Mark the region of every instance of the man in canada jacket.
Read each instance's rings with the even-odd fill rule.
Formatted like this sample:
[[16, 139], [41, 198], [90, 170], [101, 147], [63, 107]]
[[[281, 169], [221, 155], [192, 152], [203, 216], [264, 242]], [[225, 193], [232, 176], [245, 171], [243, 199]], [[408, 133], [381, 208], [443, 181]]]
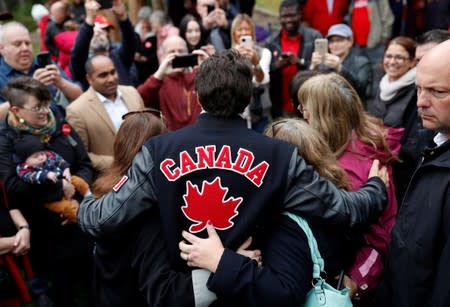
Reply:
[[[174, 270], [186, 271], [190, 270], [179, 256], [178, 242], [182, 240], [181, 232], [186, 229], [195, 234], [205, 235], [207, 222], [211, 222], [217, 230], [225, 247], [236, 250], [255, 229], [267, 227], [273, 217], [284, 211], [291, 211], [312, 221], [350, 226], [365, 223], [377, 217], [386, 202], [385, 184], [377, 177], [371, 178], [359, 191], [351, 193], [340, 190], [319, 176], [298, 154], [294, 146], [256, 133], [246, 128], [245, 122], [239, 115], [251, 100], [252, 72], [249, 62], [230, 49], [210, 58], [201, 65], [196, 78], [196, 87], [202, 107], [206, 112], [201, 114], [196, 124], [182, 129], [153, 138], [144, 144], [141, 151], [135, 158], [127, 174], [116, 185], [110, 193], [99, 199], [88, 198], [80, 207], [78, 214], [80, 229], [96, 238], [108, 237], [127, 226], [137, 217], [153, 208], [159, 209], [163, 236], [168, 252], [168, 260]], [[192, 281], [195, 289], [196, 285], [204, 285], [207, 281], [199, 282], [193, 270]]]

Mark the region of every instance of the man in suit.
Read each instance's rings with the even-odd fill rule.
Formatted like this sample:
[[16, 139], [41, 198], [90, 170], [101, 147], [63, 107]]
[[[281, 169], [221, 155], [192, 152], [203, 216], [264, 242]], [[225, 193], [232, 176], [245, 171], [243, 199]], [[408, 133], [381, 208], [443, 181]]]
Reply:
[[86, 78], [90, 86], [88, 90], [72, 103], [67, 109], [67, 119], [75, 129], [80, 136], [96, 171], [101, 171], [111, 166], [113, 159], [113, 144], [116, 133], [119, 128], [122, 121], [122, 116], [128, 112], [143, 108], [143, 102], [141, 97], [135, 88], [130, 86], [119, 86], [117, 72], [114, 64], [108, 56], [102, 55], [97, 55], [86, 61]]

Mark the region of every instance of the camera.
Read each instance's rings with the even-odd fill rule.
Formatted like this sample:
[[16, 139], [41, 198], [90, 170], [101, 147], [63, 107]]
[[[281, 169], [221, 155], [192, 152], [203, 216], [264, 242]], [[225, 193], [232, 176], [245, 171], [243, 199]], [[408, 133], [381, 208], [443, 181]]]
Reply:
[[187, 54], [183, 55], [179, 55], [175, 57], [172, 61], [172, 68], [180, 68], [197, 66], [198, 64], [198, 55], [194, 54]]

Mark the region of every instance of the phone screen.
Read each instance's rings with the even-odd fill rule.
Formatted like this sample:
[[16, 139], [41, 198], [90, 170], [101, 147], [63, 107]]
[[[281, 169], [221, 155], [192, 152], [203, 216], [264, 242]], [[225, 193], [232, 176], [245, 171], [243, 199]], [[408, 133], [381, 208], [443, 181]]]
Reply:
[[52, 64], [51, 58], [50, 57], [50, 53], [48, 52], [42, 52], [38, 54], [37, 54], [36, 58], [37, 64], [39, 68], [44, 68], [48, 65]]
[[207, 5], [207, 8], [208, 14], [212, 12], [213, 10], [214, 12], [215, 6], [211, 4], [212, 5]]
[[195, 54], [188, 54], [184, 55], [180, 55], [175, 57], [172, 61], [172, 67], [175, 68], [192, 67], [198, 65], [198, 56]]

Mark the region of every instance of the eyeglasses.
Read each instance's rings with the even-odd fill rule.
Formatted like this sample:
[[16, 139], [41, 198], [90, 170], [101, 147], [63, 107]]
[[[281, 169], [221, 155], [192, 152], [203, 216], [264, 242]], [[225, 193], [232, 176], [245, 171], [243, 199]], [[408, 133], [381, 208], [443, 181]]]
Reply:
[[161, 112], [159, 110], [152, 108], [147, 108], [143, 109], [134, 111], [131, 111], [127, 113], [122, 116], [122, 120], [124, 120], [130, 116], [135, 114], [150, 113], [163, 120], [163, 116]]
[[385, 60], [390, 60], [394, 59], [397, 62], [403, 62], [410, 59], [409, 57], [406, 57], [399, 55], [386, 54], [384, 57]]
[[39, 105], [29, 108], [21, 107], [21, 109], [22, 109], [33, 112], [38, 113], [44, 112], [48, 112], [50, 109], [48, 104], [44, 105]]

